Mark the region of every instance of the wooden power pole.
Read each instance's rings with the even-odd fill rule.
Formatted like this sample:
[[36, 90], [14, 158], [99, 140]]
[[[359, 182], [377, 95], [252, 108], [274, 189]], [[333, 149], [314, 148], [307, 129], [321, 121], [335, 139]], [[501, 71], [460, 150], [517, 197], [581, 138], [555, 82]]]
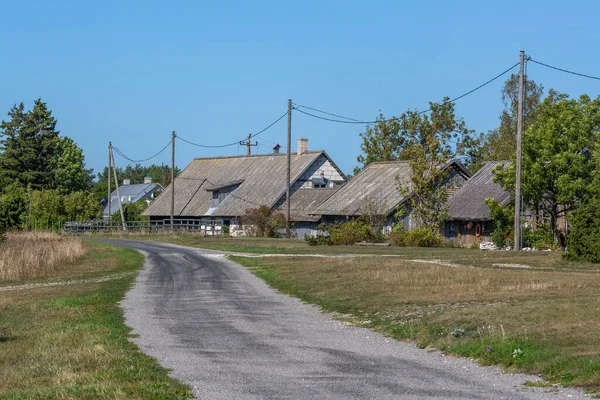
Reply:
[[171, 180], [171, 198], [170, 221], [170, 227], [173, 231], [174, 223], [174, 212], [175, 190], [175, 141], [176, 135], [175, 131], [172, 131], [172, 157]]
[[126, 227], [123, 208], [122, 205], [120, 193], [118, 180], [116, 171], [116, 167], [112, 150], [112, 146], [110, 149], [110, 157], [112, 161], [113, 168], [113, 172], [115, 183], [117, 194], [118, 199], [121, 218], [124, 231]]
[[287, 177], [286, 184], [287, 182], [286, 193], [287, 206], [286, 215], [286, 235], [288, 239], [291, 238], [290, 214], [291, 212], [290, 186], [291, 184], [291, 132], [292, 110], [292, 100], [288, 98], [288, 118], [287, 141]]
[[108, 203], [108, 208], [107, 212], [108, 212], [107, 218], [108, 228], [110, 230], [111, 208], [111, 165], [112, 144], [109, 140], [109, 144], [108, 149], [109, 149], [108, 156], [108, 172], [107, 177]]
[[515, 198], [515, 209], [514, 232], [514, 250], [517, 251], [521, 250], [521, 175], [522, 153], [522, 138], [523, 116], [523, 107], [524, 63], [525, 56], [524, 51], [520, 51], [520, 69], [519, 76], [518, 99], [517, 122], [516, 142], [517, 146], [516, 163], [516, 175]]
[[251, 142], [252, 134], [249, 134], [246, 142], [242, 141], [240, 141], [240, 145], [245, 145], [247, 148], [247, 156], [250, 156], [251, 154], [251, 147], [254, 146], [258, 146], [258, 142], [256, 140], [255, 144], [252, 144]]

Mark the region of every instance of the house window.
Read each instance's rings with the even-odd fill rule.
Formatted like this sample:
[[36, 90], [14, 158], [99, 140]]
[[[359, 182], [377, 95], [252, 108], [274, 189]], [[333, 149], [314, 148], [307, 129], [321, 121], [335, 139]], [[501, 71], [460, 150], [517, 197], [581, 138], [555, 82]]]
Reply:
[[312, 181], [313, 188], [324, 188], [328, 187], [328, 183], [329, 181], [327, 178], [323, 177], [315, 177], [317, 178], [313, 178]]
[[225, 187], [220, 188], [216, 190], [212, 190], [212, 207], [216, 207], [220, 206], [231, 193], [239, 187], [239, 184], [235, 184], [237, 185], [233, 185]]

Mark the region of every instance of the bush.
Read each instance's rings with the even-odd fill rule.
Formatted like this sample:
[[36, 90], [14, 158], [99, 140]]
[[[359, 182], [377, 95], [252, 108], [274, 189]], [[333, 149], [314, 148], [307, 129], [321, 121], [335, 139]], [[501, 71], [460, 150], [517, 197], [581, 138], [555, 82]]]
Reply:
[[325, 235], [318, 234], [314, 236], [309, 235], [305, 236], [304, 239], [308, 244], [310, 246], [327, 245], [331, 245], [331, 241], [330, 237]]
[[372, 228], [365, 222], [359, 219], [355, 220], [351, 220], [344, 223], [332, 225], [327, 227], [330, 239], [332, 245], [351, 245], [360, 242], [380, 242], [386, 239], [381, 233], [374, 233]]
[[419, 227], [405, 233], [404, 241], [406, 246], [413, 247], [440, 247], [443, 242], [443, 238], [436, 232], [433, 229], [424, 227]]
[[583, 260], [595, 263], [600, 263], [600, 197], [598, 194], [581, 206], [578, 210], [574, 212], [570, 221], [571, 225], [571, 231], [567, 238], [567, 246], [568, 252], [564, 255], [566, 259], [575, 260]]
[[542, 226], [533, 231], [529, 228], [524, 228], [522, 231], [522, 241], [523, 247], [530, 247], [543, 250], [555, 247], [551, 234], [546, 227]]
[[439, 247], [444, 243], [442, 236], [431, 228], [421, 227], [420, 228], [416, 228], [410, 231], [397, 231], [390, 234], [389, 239], [393, 246], [408, 247]]
[[21, 227], [25, 222], [27, 215], [27, 194], [26, 190], [16, 184], [12, 184], [5, 188], [3, 194], [0, 194], [0, 226], [8, 229], [11, 228]]
[[248, 226], [246, 230], [250, 235], [261, 237], [277, 237], [279, 229], [286, 227], [286, 219], [283, 214], [274, 212], [268, 207], [263, 205], [257, 208], [247, 210], [239, 219], [239, 221]]
[[406, 243], [405, 238], [406, 232], [394, 232], [389, 235], [389, 239], [391, 243], [393, 246], [404, 247], [406, 246]]

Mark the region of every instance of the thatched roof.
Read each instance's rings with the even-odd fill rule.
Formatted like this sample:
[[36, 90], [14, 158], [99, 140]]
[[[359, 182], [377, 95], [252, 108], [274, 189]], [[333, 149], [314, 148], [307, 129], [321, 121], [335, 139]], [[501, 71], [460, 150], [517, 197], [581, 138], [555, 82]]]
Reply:
[[490, 198], [494, 198], [501, 205], [506, 205], [511, 201], [512, 195], [498, 184], [493, 181], [493, 169], [500, 164], [507, 164], [507, 161], [497, 161], [493, 162], [489, 162], [470, 178], [449, 200], [449, 210], [450, 220], [462, 220], [483, 221], [490, 220], [489, 209], [485, 203], [485, 199]]
[[[175, 217], [197, 217], [207, 215], [215, 217], [234, 217], [242, 215], [247, 209], [265, 205], [271, 208], [285, 195], [286, 185], [287, 154], [269, 154], [264, 155], [206, 158], [195, 158], [175, 180]], [[291, 180], [292, 184], [322, 155], [335, 165], [324, 151], [313, 151], [300, 154], [291, 154]], [[172, 185], [169, 185], [143, 214], [150, 216], [166, 216], [170, 215]], [[212, 191], [234, 185], [240, 185], [217, 208], [212, 209]]]
[[[318, 189], [300, 189], [291, 195], [291, 200], [290, 217], [292, 221], [311, 221], [315, 222], [320, 219], [320, 215], [311, 215], [316, 208], [341, 188], [320, 188]], [[280, 206], [279, 211], [285, 213], [287, 209], [287, 201]]]
[[[409, 161], [390, 161], [388, 162], [374, 162], [370, 164], [316, 209], [312, 214], [336, 216], [361, 216], [361, 210], [367, 202], [371, 203], [371, 207], [377, 208], [376, 212], [387, 216], [395, 212], [396, 207], [405, 200], [396, 187], [399, 182], [410, 187], [410, 179], [411, 169]], [[441, 169], [454, 168], [461, 172], [465, 177], [469, 177], [470, 173], [463, 165], [456, 161], [450, 160]]]

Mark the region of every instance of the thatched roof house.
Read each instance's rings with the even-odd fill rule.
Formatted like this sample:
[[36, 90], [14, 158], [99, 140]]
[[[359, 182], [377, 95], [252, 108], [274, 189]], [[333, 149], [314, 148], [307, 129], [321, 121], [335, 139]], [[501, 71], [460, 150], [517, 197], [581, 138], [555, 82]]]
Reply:
[[[410, 184], [411, 167], [409, 161], [390, 161], [388, 162], [373, 162], [314, 210], [313, 214], [320, 215], [329, 222], [343, 221], [347, 218], [360, 216], [365, 212], [375, 212], [388, 218], [387, 228], [391, 228], [392, 218], [398, 205], [402, 204], [406, 199], [398, 192], [397, 183]], [[441, 167], [449, 173], [443, 185], [449, 188], [459, 188], [471, 175], [467, 168], [455, 160], [451, 160]], [[411, 224], [409, 217], [405, 221], [405, 227], [410, 230]]]
[[[226, 225], [237, 225], [236, 219], [249, 209], [264, 205], [272, 209], [280, 207], [285, 201], [286, 187], [287, 155], [275, 153], [263, 155], [206, 158], [195, 158], [180, 174], [175, 180], [175, 189], [174, 216], [179, 219], [200, 219], [213, 221]], [[306, 151], [291, 156], [291, 173], [292, 215], [298, 218], [307, 217], [307, 221], [315, 220], [314, 216], [308, 217], [307, 210], [327, 197], [337, 188], [346, 183], [346, 177], [330, 158], [325, 151]], [[168, 218], [170, 214], [172, 185], [169, 185], [157, 199], [143, 213], [155, 220]]]
[[507, 161], [494, 161], [486, 164], [465, 183], [449, 200], [449, 219], [445, 227], [445, 235], [447, 239], [453, 241], [457, 245], [468, 245], [485, 240], [489, 240], [493, 226], [488, 207], [484, 201], [488, 198], [493, 198], [502, 206], [509, 204], [513, 198], [512, 194], [493, 181], [493, 169], [500, 164], [507, 164]]

